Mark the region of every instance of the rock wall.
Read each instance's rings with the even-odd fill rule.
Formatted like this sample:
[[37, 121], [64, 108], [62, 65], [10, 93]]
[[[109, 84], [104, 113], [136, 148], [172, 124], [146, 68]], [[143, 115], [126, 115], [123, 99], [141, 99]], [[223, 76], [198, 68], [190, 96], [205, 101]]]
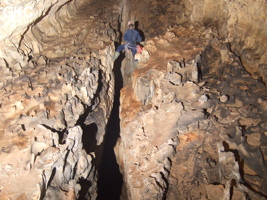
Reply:
[[73, 0], [75, 1], [9, 1], [1, 2], [1, 26], [4, 30], [1, 34], [1, 40], [0, 65], [3, 76], [1, 76], [0, 125], [1, 150], [0, 155], [0, 199], [76, 199], [80, 198], [97, 199], [97, 170], [102, 157], [103, 143], [106, 127], [112, 108], [114, 96], [114, 86], [113, 63], [111, 58], [114, 53], [114, 42], [119, 32], [120, 8], [118, 2]]
[[266, 28], [267, 21], [266, 18], [266, 1], [253, 1], [216, 1], [209, 0], [207, 1], [199, 1], [196, 5], [194, 1], [190, 2], [193, 7], [191, 18], [192, 21], [202, 21], [207, 24], [214, 23], [217, 31], [217, 37], [221, 40], [230, 45], [230, 49], [240, 58], [246, 70], [255, 78], [262, 77], [266, 83], [266, 49], [263, 44], [267, 41]]
[[232, 52], [241, 59], [246, 70], [256, 79], [260, 77], [266, 82], [266, 58], [267, 54], [265, 45], [267, 38], [266, 2], [263, 0], [245, 0], [247, 1], [240, 0], [226, 1], [222, 0], [218, 1], [210, 0], [203, 0], [199, 1], [195, 0], [185, 1], [176, 0], [172, 1], [151, 1], [130, 1], [130, 19], [138, 21], [138, 28], [142, 30], [147, 38], [154, 37], [164, 33], [168, 26], [186, 23], [198, 23], [202, 24], [207, 28], [211, 27], [214, 35], [219, 39], [229, 45]]
[[149, 1], [69, 0], [58, 1], [52, 0], [25, 1], [5, 0], [0, 3], [0, 23], [2, 28], [0, 36], [0, 68], [3, 74], [0, 79], [1, 94], [0, 105], [0, 160], [0, 199], [75, 199], [79, 198], [96, 199], [97, 193], [97, 170], [101, 158], [105, 129], [112, 107], [114, 92], [113, 64], [111, 58], [114, 51], [114, 43], [121, 43], [121, 32], [125, 30], [128, 20], [134, 20], [140, 32], [144, 34], [146, 55], [144, 63], [133, 67], [128, 58], [122, 63], [125, 87], [121, 90], [121, 136], [115, 148], [117, 158], [124, 180], [122, 199], [249, 199], [266, 199], [266, 104], [266, 39], [266, 4], [264, 0], [226, 1], [200, 0]]
[[197, 25], [184, 25], [169, 27], [166, 33], [150, 39], [143, 48], [150, 53], [149, 60], [145, 63], [139, 63], [131, 78], [131, 82], [121, 90], [121, 137], [118, 141], [115, 150], [120, 169], [124, 179], [124, 186], [121, 199], [253, 199], [266, 199], [266, 176], [267, 170], [265, 149], [266, 145], [266, 130], [264, 126], [266, 117], [263, 112], [266, 102], [264, 96], [267, 92], [263, 82], [253, 79], [245, 69], [239, 57], [233, 53], [231, 47], [213, 35], [212, 29]]
[[266, 32], [266, 26], [260, 26], [266, 23], [266, 1], [212, 1], [208, 0], [198, 1], [187, 1], [130, 1], [129, 19], [137, 21], [138, 28], [142, 31], [147, 39], [144, 47], [149, 53], [150, 57], [147, 63], [139, 65], [134, 71], [132, 76], [124, 77], [129, 84], [121, 90], [121, 137], [118, 141], [115, 150], [120, 168], [124, 178], [124, 191], [121, 198], [128, 199], [266, 199], [266, 133], [264, 108], [266, 99], [266, 49], [264, 43], [267, 37]]

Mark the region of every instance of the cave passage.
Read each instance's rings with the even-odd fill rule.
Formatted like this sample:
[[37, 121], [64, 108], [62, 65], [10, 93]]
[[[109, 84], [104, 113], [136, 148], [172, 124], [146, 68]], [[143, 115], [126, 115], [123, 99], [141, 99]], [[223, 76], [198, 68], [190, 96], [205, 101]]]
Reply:
[[114, 147], [120, 135], [120, 121], [119, 117], [120, 97], [120, 89], [122, 88], [123, 84], [122, 76], [120, 71], [121, 65], [123, 58], [122, 54], [114, 64], [115, 86], [115, 94], [113, 108], [109, 121], [107, 125], [107, 131], [105, 137], [104, 144], [104, 148], [102, 160], [101, 164], [99, 168], [98, 187], [98, 195], [97, 200], [119, 200], [120, 198], [122, 183], [123, 182], [121, 173], [120, 173], [118, 164], [117, 163], [114, 151]]

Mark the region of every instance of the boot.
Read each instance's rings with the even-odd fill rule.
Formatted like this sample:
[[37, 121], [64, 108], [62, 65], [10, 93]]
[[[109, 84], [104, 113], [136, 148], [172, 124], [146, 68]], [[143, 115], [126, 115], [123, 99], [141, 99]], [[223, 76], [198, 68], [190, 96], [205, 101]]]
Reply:
[[112, 59], [114, 61], [119, 57], [120, 53], [116, 51]]

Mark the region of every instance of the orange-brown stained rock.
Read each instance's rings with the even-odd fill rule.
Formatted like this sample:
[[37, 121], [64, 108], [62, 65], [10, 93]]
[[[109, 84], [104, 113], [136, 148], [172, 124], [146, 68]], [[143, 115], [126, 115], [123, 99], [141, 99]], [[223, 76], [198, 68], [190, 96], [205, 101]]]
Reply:
[[11, 139], [12, 143], [12, 145], [16, 146], [17, 148], [21, 150], [21, 149], [25, 149], [29, 147], [27, 146], [29, 146], [31, 141], [30, 142], [31, 137], [28, 135], [24, 135], [23, 133], [19, 133], [18, 136], [15, 137]]
[[[173, 91], [169, 90], [167, 82], [164, 77], [167, 71], [167, 66], [168, 62], [173, 60], [178, 61], [184, 60], [186, 62], [190, 59], [194, 59], [205, 48], [205, 33], [201, 28], [189, 29], [179, 26], [168, 31], [165, 35], [158, 37], [149, 40], [147, 50], [150, 54], [150, 58], [147, 63], [137, 67], [132, 76], [132, 83], [121, 90], [120, 94], [121, 110], [120, 114], [121, 122], [121, 138], [115, 147], [115, 151], [123, 155], [118, 155], [120, 167], [124, 175], [125, 183], [127, 186], [133, 184], [135, 189], [141, 185], [146, 185], [150, 180], [153, 186], [154, 178], [159, 179], [158, 175], [163, 165], [167, 167], [171, 165], [167, 158], [172, 156], [173, 143], [175, 143], [175, 139], [177, 132], [177, 122], [181, 115], [181, 111], [184, 107], [178, 102], [171, 103], [173, 100], [172, 95]], [[203, 143], [203, 132], [192, 132], [177, 136], [180, 140], [176, 150], [180, 152], [181, 160], [185, 161], [184, 163], [177, 163], [174, 159], [173, 164], [173, 169], [172, 173], [177, 177], [177, 173], [182, 174], [188, 173], [192, 174], [193, 170], [192, 162], [195, 160], [194, 156], [190, 157], [189, 161], [186, 160], [188, 155], [183, 153], [192, 151]], [[137, 99], [140, 97], [135, 92], [136, 86], [140, 78], [144, 78], [144, 83], [151, 87], [152, 80], [152, 87], [156, 87], [152, 94], [151, 102], [145, 104]], [[150, 187], [147, 186], [138, 190], [133, 190], [133, 188], [128, 188], [134, 195]], [[153, 191], [160, 190], [156, 187], [148, 194], [153, 195]], [[148, 151], [142, 150], [142, 145], [146, 145]], [[192, 90], [184, 91], [187, 95]], [[139, 196], [135, 196], [138, 200], [143, 198]], [[199, 31], [197, 34], [195, 30]]]
[[200, 137], [198, 134], [194, 133], [189, 133], [179, 136], [178, 137], [180, 142], [179, 143], [179, 144], [176, 149], [179, 150], [183, 150], [184, 147], [189, 143], [197, 141]]
[[138, 113], [142, 107], [141, 102], [134, 99], [134, 93], [133, 89], [129, 86], [123, 88], [120, 92], [121, 112], [120, 110], [121, 125], [126, 126], [127, 122], [132, 121]]
[[247, 136], [247, 143], [252, 146], [255, 147], [260, 147], [261, 143], [260, 141], [261, 139], [261, 134], [259, 133], [253, 133]]
[[243, 169], [245, 174], [252, 175], [253, 176], [258, 174], [253, 170], [245, 163], [244, 164], [244, 168]]
[[[180, 27], [175, 27], [169, 30], [165, 35], [149, 40], [150, 49], [147, 49], [151, 56], [148, 62], [142, 66], [142, 68], [138, 70], [137, 74], [145, 74], [148, 70], [153, 68], [156, 69], [166, 71], [166, 66], [169, 61], [174, 60], [179, 61], [184, 59], [187, 60], [196, 57], [200, 52], [204, 50], [204, 47], [206, 43], [205, 35], [206, 33], [202, 28], [190, 29], [186, 29], [182, 26], [178, 26]], [[158, 51], [154, 52], [151, 50], [153, 46]], [[195, 30], [199, 31], [196, 33], [195, 32]]]
[[216, 200], [220, 200], [223, 195], [224, 187], [221, 185], [215, 185], [209, 184], [211, 185], [207, 185], [206, 188], [207, 193], [208, 197], [208, 199]]
[[[156, 69], [161, 71], [166, 72], [167, 63], [172, 60], [181, 61], [184, 59], [186, 61], [195, 57], [204, 49], [206, 42], [205, 36], [206, 32], [204, 31], [202, 27], [194, 29], [186, 29], [182, 26], [178, 26], [168, 31], [165, 35], [152, 39], [148, 41], [150, 48], [146, 50], [148, 50], [150, 54], [150, 58], [149, 61], [133, 72], [133, 78], [132, 82], [134, 83], [137, 78], [141, 76], [145, 76], [150, 69]], [[133, 96], [133, 89], [132, 91], [128, 85], [127, 88], [121, 90], [121, 106], [123, 113], [126, 109], [131, 110], [131, 108], [128, 109], [126, 105], [131, 105], [128, 107], [132, 107], [134, 113], [135, 112], [136, 104], [135, 100], [131, 97], [125, 98], [125, 96]], [[126, 115], [121, 115], [126, 117], [121, 119], [126, 119], [129, 114], [130, 116], [134, 115], [129, 113]], [[195, 30], [200, 31], [195, 34]], [[157, 49], [155, 53], [153, 49]], [[183, 50], [187, 48], [189, 50]]]

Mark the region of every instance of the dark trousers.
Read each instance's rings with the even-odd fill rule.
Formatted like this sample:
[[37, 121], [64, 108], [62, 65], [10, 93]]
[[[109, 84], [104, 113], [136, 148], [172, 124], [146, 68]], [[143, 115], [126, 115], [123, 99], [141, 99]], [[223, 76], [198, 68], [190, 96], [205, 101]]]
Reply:
[[122, 53], [120, 52], [126, 49], [126, 48], [130, 49], [133, 55], [133, 58], [135, 56], [136, 52], [136, 47], [133, 47], [126, 44], [125, 44], [118, 46], [118, 47], [116, 51], [120, 53]]

